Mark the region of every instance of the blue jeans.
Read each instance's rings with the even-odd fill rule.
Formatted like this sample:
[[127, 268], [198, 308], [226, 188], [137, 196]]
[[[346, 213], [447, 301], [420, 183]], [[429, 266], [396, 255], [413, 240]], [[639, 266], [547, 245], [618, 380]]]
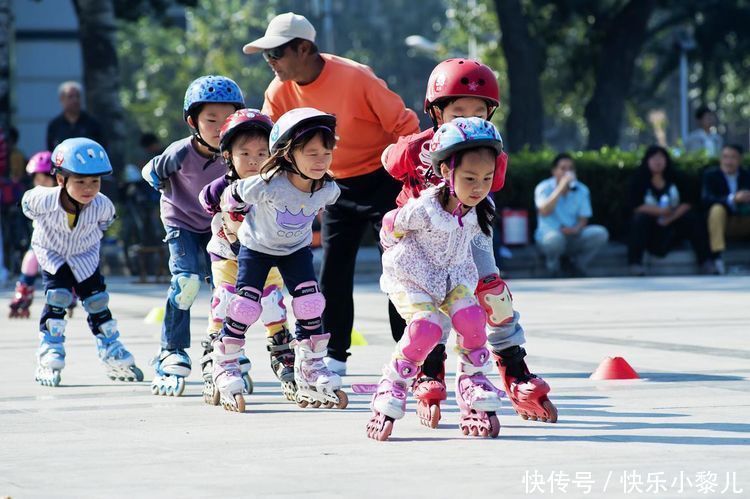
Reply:
[[[169, 268], [172, 276], [182, 273], [198, 274], [201, 279], [210, 278], [210, 261], [206, 248], [211, 236], [211, 232], [203, 233], [198, 233], [182, 228], [170, 226], [165, 226], [166, 236], [164, 240], [168, 245], [170, 255], [169, 260]], [[163, 349], [186, 349], [190, 347], [190, 310], [180, 310], [173, 304], [171, 300], [167, 299], [163, 324], [161, 344]], [[171, 285], [170, 294], [174, 291]]]
[[[302, 248], [289, 255], [280, 256], [270, 255], [252, 250], [242, 245], [238, 257], [238, 272], [236, 290], [249, 286], [262, 291], [269, 271], [273, 266], [277, 267], [288, 290], [292, 293], [299, 284], [308, 281], [316, 281], [312, 253], [309, 247]], [[305, 329], [297, 321], [295, 329], [295, 335], [299, 340], [323, 332], [322, 325], [315, 329]]]

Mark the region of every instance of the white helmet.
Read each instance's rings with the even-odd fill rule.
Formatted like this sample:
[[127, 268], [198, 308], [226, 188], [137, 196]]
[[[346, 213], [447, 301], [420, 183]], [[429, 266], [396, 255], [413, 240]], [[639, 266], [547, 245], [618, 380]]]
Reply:
[[288, 142], [311, 130], [319, 128], [326, 128], [335, 134], [336, 121], [336, 117], [330, 114], [325, 113], [314, 108], [305, 107], [290, 110], [281, 116], [276, 122], [271, 131], [269, 139], [269, 147], [271, 154], [273, 154], [287, 145]]

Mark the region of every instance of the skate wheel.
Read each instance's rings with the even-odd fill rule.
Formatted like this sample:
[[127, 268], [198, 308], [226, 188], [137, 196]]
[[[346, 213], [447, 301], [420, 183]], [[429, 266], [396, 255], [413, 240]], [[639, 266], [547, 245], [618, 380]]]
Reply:
[[371, 418], [367, 426], [367, 436], [372, 439], [380, 441], [386, 441], [392, 432], [394, 419], [379, 413], [375, 413]]
[[247, 394], [252, 394], [254, 390], [254, 385], [252, 379], [249, 375], [250, 374], [244, 374], [242, 378], [245, 386], [245, 390]]
[[164, 391], [164, 395], [168, 396], [172, 396], [174, 394], [174, 390], [172, 386], [167, 386]]
[[296, 401], [297, 405], [301, 408], [306, 408], [309, 404], [310, 403], [306, 400], [299, 398], [297, 398]]
[[319, 401], [315, 401], [310, 404], [311, 406], [312, 407], [317, 409], [318, 408], [323, 404]]
[[542, 406], [545, 411], [545, 414], [549, 417], [547, 417], [545, 422], [556, 423], [558, 419], [558, 412], [556, 407], [548, 398], [542, 402]]
[[325, 402], [323, 405], [324, 408], [329, 409], [333, 408], [334, 407], [334, 403], [332, 402]]
[[151, 387], [151, 391], [153, 395], [159, 395], [159, 386], [155, 384], [152, 384]]
[[136, 365], [130, 367], [130, 369], [134, 376], [135, 381], [139, 382], [143, 381], [144, 377], [144, 375], [141, 369], [140, 370]]
[[500, 424], [497, 416], [493, 414], [489, 419], [490, 425], [490, 429], [487, 435], [492, 438], [497, 438], [499, 434], [500, 428]]
[[436, 404], [432, 404], [429, 409], [429, 417], [430, 415], [429, 422], [428, 426], [433, 429], [437, 428], [440, 418], [440, 407]]
[[214, 387], [211, 394], [210, 401], [211, 405], [215, 406], [219, 405], [220, 399], [220, 392]]
[[242, 394], [235, 394], [234, 399], [235, 397], [236, 411], [240, 413], [244, 413], [245, 411], [245, 400]]
[[182, 377], [178, 377], [177, 381], [176, 382], [176, 386], [173, 391], [173, 396], [178, 397], [182, 395], [184, 391], [185, 387], [185, 379]]
[[349, 401], [347, 395], [344, 391], [340, 390], [337, 390], [333, 393], [337, 396], [339, 400], [337, 404], [336, 403], [336, 408], [341, 409], [345, 409], [347, 406]]

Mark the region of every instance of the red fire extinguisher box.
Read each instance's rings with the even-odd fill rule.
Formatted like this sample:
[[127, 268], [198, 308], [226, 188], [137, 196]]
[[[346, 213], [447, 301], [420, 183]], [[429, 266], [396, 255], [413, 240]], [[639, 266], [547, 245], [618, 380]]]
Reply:
[[529, 228], [528, 211], [524, 209], [517, 209], [505, 208], [501, 210], [502, 221], [503, 243], [508, 246], [521, 245], [527, 245], [529, 242]]

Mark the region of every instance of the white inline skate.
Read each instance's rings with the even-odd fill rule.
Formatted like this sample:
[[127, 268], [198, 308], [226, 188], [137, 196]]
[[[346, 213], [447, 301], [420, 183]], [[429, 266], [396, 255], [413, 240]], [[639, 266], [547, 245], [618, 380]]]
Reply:
[[39, 332], [40, 344], [37, 354], [38, 363], [35, 376], [35, 380], [40, 384], [44, 386], [58, 386], [61, 379], [61, 372], [65, 365], [64, 333], [65, 331], [66, 321], [62, 319], [48, 319], [46, 322], [47, 331]]
[[112, 319], [99, 326], [100, 334], [95, 335], [98, 354], [100, 360], [105, 367], [108, 377], [113, 380], [127, 381], [131, 382], [136, 381], [143, 381], [144, 377], [143, 373], [135, 364], [134, 357], [123, 345], [119, 340], [120, 333], [117, 328], [116, 320]]
[[151, 385], [151, 390], [154, 395], [181, 396], [185, 388], [185, 378], [191, 373], [191, 362], [189, 357], [185, 351], [177, 349], [173, 350], [164, 349], [160, 353], [152, 362], [154, 366], [156, 373]]
[[327, 368], [323, 360], [327, 352], [327, 345], [331, 334], [314, 335], [307, 339], [299, 340], [294, 340], [295, 361], [294, 366], [295, 381], [297, 386], [296, 403], [303, 408], [310, 406], [317, 408], [322, 405], [327, 408], [335, 407], [343, 410], [348, 404], [348, 397], [341, 389], [341, 377]]

